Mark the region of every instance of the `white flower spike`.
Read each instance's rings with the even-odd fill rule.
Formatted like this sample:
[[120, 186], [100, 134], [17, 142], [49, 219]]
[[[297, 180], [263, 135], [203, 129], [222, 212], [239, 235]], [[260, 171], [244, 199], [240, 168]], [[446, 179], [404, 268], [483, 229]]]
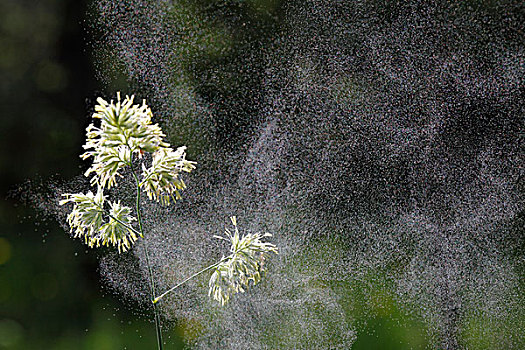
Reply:
[[[105, 245], [117, 246], [120, 252], [128, 250], [141, 234], [131, 226], [136, 219], [131, 215], [132, 209], [117, 202], [109, 202], [110, 210], [105, 211], [103, 189], [114, 186], [122, 168], [130, 166], [137, 183], [137, 202], [141, 188], [147, 193], [149, 198], [168, 206], [170, 198], [181, 199], [179, 191], [184, 189], [185, 185], [180, 175], [181, 171], [189, 172], [195, 168], [195, 163], [185, 159], [185, 147], [179, 147], [175, 152], [163, 139], [164, 135], [159, 125], [151, 123], [152, 113], [144, 100], [142, 105], [133, 105], [134, 96], [127, 97], [121, 102], [120, 93], [117, 93], [117, 103], [105, 101], [101, 98], [97, 99], [98, 104], [95, 108], [94, 119], [100, 119], [100, 128], [91, 123], [87, 128], [85, 150], [81, 157], [82, 159], [93, 158], [93, 165], [85, 172], [86, 177], [92, 174], [91, 185], [97, 185], [98, 189], [96, 196], [92, 192], [75, 194], [65, 194], [66, 199], [59, 202], [61, 206], [69, 202], [74, 204], [72, 212], [68, 216], [68, 223], [75, 237], [83, 237], [85, 242], [91, 247]], [[133, 154], [138, 153], [140, 158], [144, 152], [152, 153], [152, 165], [148, 168], [143, 165], [143, 178], [140, 183], [133, 169]]]
[[151, 124], [152, 111], [143, 101], [142, 106], [133, 105], [134, 96], [128, 97], [121, 103], [120, 93], [117, 93], [117, 103], [108, 103], [101, 98], [96, 99], [98, 103], [92, 118], [101, 120], [99, 129], [91, 123], [86, 130], [87, 141], [84, 147], [87, 151], [81, 155], [82, 160], [93, 156], [93, 164], [84, 175], [88, 176], [93, 173], [92, 184], [97, 183], [104, 188], [116, 185], [116, 176], [120, 176], [119, 169], [131, 164], [132, 154], [136, 152], [155, 152], [161, 147], [170, 146], [162, 140], [165, 135], [157, 124]]
[[110, 245], [117, 246], [119, 252], [128, 250], [133, 242], [137, 240], [137, 235], [134, 229], [129, 225], [136, 219], [130, 215], [131, 208], [123, 206], [118, 203], [109, 202], [111, 208], [108, 215], [104, 209], [104, 203], [105, 197], [100, 186], [95, 196], [92, 192], [73, 194], [63, 194], [67, 198], [59, 202], [61, 206], [67, 203], [73, 203], [73, 209], [67, 219], [75, 238], [83, 237], [86, 244], [91, 248]]
[[171, 148], [161, 147], [153, 154], [153, 159], [151, 167], [147, 168], [143, 165], [143, 179], [140, 185], [147, 194], [150, 200], [160, 201], [162, 205], [169, 205], [171, 197], [174, 201], [181, 198], [180, 191], [187, 188], [179, 174], [183, 171], [188, 172], [195, 168], [195, 162], [189, 161], [185, 159], [185, 152], [186, 146], [181, 146], [175, 152]]
[[231, 217], [232, 224], [234, 225], [234, 231], [233, 235], [228, 229], [224, 230], [227, 237], [215, 236], [217, 238], [225, 240], [231, 243], [231, 255], [225, 258], [216, 266], [209, 282], [209, 295], [222, 305], [226, 304], [233, 295], [239, 292], [244, 292], [251, 280], [255, 286], [261, 280], [261, 276], [265, 255], [271, 252], [278, 254], [278, 248], [273, 244], [261, 241], [262, 237], [271, 237], [269, 233], [263, 234], [247, 234], [240, 237], [236, 221], [236, 217]]

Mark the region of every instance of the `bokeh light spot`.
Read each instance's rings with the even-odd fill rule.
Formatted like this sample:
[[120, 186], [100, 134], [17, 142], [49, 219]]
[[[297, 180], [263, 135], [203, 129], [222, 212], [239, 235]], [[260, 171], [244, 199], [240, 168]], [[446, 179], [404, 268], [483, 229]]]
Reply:
[[10, 319], [0, 320], [0, 348], [9, 348], [13, 347], [19, 343], [23, 336], [23, 329], [21, 325], [15, 321]]
[[2, 265], [6, 263], [11, 257], [11, 245], [8, 240], [4, 238], [0, 238], [0, 265]]

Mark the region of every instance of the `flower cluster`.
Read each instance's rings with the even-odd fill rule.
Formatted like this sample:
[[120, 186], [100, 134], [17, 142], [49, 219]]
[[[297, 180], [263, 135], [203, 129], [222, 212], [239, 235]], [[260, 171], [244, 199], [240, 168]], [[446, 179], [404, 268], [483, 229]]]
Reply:
[[155, 152], [161, 147], [168, 147], [169, 145], [163, 141], [164, 134], [157, 124], [151, 125], [152, 111], [143, 101], [142, 106], [133, 105], [134, 96], [128, 97], [121, 103], [119, 93], [117, 93], [117, 103], [107, 102], [101, 98], [96, 99], [98, 103], [92, 118], [101, 120], [100, 127], [96, 127], [91, 123], [87, 129], [87, 141], [83, 147], [88, 151], [81, 155], [82, 160], [93, 156], [93, 164], [84, 175], [88, 176], [93, 172], [92, 184], [97, 183], [103, 187], [110, 187], [116, 183], [116, 178], [120, 169], [131, 164], [132, 154], [136, 152]]
[[100, 233], [103, 238], [102, 241], [102, 245], [108, 245], [111, 243], [113, 246], [118, 245], [119, 252], [128, 250], [137, 239], [137, 235], [142, 237], [142, 234], [134, 230], [131, 225], [133, 221], [137, 221], [134, 217], [130, 215], [131, 209], [125, 206], [121, 206], [120, 202], [110, 202], [110, 208], [108, 216], [109, 221], [100, 228]]
[[239, 292], [244, 292], [251, 280], [255, 286], [260, 280], [263, 267], [263, 262], [266, 254], [272, 252], [277, 254], [279, 249], [273, 244], [261, 241], [261, 239], [272, 235], [268, 233], [264, 234], [247, 234], [240, 237], [235, 217], [231, 217], [232, 224], [234, 225], [234, 231], [233, 235], [227, 228], [225, 232], [227, 237], [215, 236], [217, 238], [225, 240], [231, 243], [231, 255], [223, 259], [215, 268], [209, 282], [209, 295], [223, 305], [228, 302], [231, 296]]
[[175, 151], [170, 148], [160, 147], [153, 155], [152, 165], [148, 168], [143, 165], [143, 179], [140, 184], [148, 195], [149, 199], [159, 201], [164, 205], [169, 205], [170, 198], [176, 200], [181, 198], [179, 190], [183, 190], [186, 187], [182, 179], [179, 175], [182, 171], [189, 172], [195, 168], [194, 163], [185, 159], [185, 151], [186, 147], [182, 146]]
[[97, 99], [98, 104], [92, 117], [100, 120], [100, 126], [96, 127], [93, 123], [86, 128], [86, 143], [83, 147], [87, 151], [81, 155], [82, 159], [93, 158], [93, 165], [85, 172], [86, 177], [92, 175], [91, 186], [98, 185], [97, 194], [65, 194], [66, 199], [59, 204], [74, 203], [73, 211], [68, 215], [68, 222], [76, 237], [82, 237], [90, 247], [104, 245], [116, 245], [120, 251], [127, 251], [140, 235], [131, 225], [135, 218], [131, 216], [131, 207], [122, 206], [119, 202], [109, 202], [109, 210], [105, 211], [103, 190], [117, 184], [116, 180], [123, 168], [127, 166], [133, 168], [133, 154], [141, 156], [145, 152], [152, 153], [152, 165], [148, 168], [143, 164], [142, 181], [137, 180], [138, 191], [144, 190], [150, 199], [160, 200], [162, 204], [168, 205], [171, 198], [180, 199], [179, 191], [184, 189], [185, 185], [180, 176], [181, 171], [190, 172], [194, 167], [195, 163], [185, 159], [185, 147], [181, 147], [174, 151], [163, 139], [165, 136], [159, 126], [151, 123], [152, 111], [143, 100], [142, 105], [133, 105], [133, 95], [122, 100], [117, 92], [117, 102], [107, 102], [101, 98]]
[[[60, 201], [60, 206], [69, 203], [73, 203], [73, 209], [67, 218], [68, 223], [75, 238], [83, 237], [86, 244], [91, 247], [111, 244], [118, 247], [119, 252], [128, 250], [132, 244], [137, 238], [135, 231], [129, 224], [136, 219], [130, 215], [130, 208], [120, 206], [120, 203], [116, 203], [110, 202], [111, 209], [107, 216], [104, 208], [105, 197], [100, 186], [95, 195], [91, 191], [86, 194], [81, 193], [75, 194], [65, 194], [66, 199]], [[109, 221], [106, 221], [106, 217], [109, 216]]]

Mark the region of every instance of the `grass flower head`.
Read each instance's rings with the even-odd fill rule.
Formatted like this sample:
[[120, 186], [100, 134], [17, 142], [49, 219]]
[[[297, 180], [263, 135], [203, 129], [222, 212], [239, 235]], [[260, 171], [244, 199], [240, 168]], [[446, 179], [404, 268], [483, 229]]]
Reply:
[[81, 193], [73, 194], [64, 194], [65, 199], [60, 202], [60, 206], [69, 203], [73, 203], [73, 208], [67, 219], [71, 231], [75, 238], [83, 238], [86, 244], [91, 248], [96, 247], [113, 245], [118, 247], [119, 252], [128, 250], [137, 237], [135, 230], [131, 226], [131, 221], [137, 220], [130, 215], [131, 211], [129, 207], [121, 206], [120, 203], [109, 202], [110, 208], [108, 215], [104, 209], [104, 205], [105, 197], [100, 186], [95, 195], [91, 191], [86, 194]]
[[249, 285], [251, 280], [254, 286], [261, 280], [261, 275], [263, 268], [263, 262], [267, 254], [271, 252], [278, 254], [278, 248], [273, 244], [261, 241], [263, 237], [271, 237], [270, 233], [262, 234], [246, 234], [241, 237], [239, 233], [235, 217], [230, 217], [234, 228], [234, 233], [226, 229], [225, 233], [226, 237], [216, 236], [215, 237], [230, 242], [231, 246], [231, 255], [225, 258], [218, 264], [209, 281], [209, 295], [223, 305], [228, 302], [231, 296], [239, 292], [244, 292]]
[[[122, 101], [118, 92], [116, 102], [108, 102], [101, 98], [97, 99], [98, 104], [95, 108], [94, 119], [100, 119], [100, 126], [96, 127], [93, 123], [87, 127], [85, 151], [80, 158], [93, 158], [93, 163], [84, 175], [88, 176], [94, 174], [91, 180], [91, 186], [97, 185], [98, 190], [96, 195], [92, 193], [65, 194], [66, 199], [62, 200], [59, 204], [74, 203], [73, 210], [67, 217], [71, 232], [75, 232], [75, 237], [83, 237], [86, 243], [91, 247], [107, 246], [112, 245], [118, 247], [119, 252], [128, 250], [141, 234], [130, 225], [136, 220], [131, 214], [131, 208], [122, 205], [118, 202], [109, 202], [110, 210], [105, 211], [103, 190], [116, 184], [116, 179], [122, 168], [129, 166], [137, 182], [137, 213], [139, 209], [139, 195], [142, 187], [149, 197], [168, 205], [170, 198], [180, 199], [180, 191], [186, 187], [180, 176], [181, 171], [189, 172], [195, 168], [194, 163], [185, 159], [185, 147], [180, 147], [175, 151], [163, 140], [165, 136], [159, 126], [151, 123], [152, 113], [145, 101], [140, 105], [133, 104], [134, 96], [127, 97]], [[133, 169], [133, 154], [138, 153], [140, 158], [144, 152], [152, 153], [152, 164], [149, 168], [143, 165], [143, 179], [140, 183]]]
[[74, 238], [83, 237], [86, 243], [91, 247], [93, 244], [93, 239], [104, 223], [104, 213], [103, 206], [105, 197], [101, 188], [99, 186], [97, 193], [93, 194], [90, 190], [87, 194], [80, 193], [74, 194], [63, 194], [63, 196], [67, 198], [59, 202], [61, 206], [67, 203], [73, 203], [73, 208], [67, 218], [68, 223], [70, 227], [70, 231], [74, 233]]
[[152, 165], [149, 168], [143, 165], [143, 169], [141, 186], [147, 194], [150, 200], [160, 201], [162, 205], [169, 205], [171, 199], [176, 200], [181, 198], [179, 191], [185, 189], [186, 185], [180, 176], [180, 172], [191, 172], [195, 167], [195, 162], [189, 161], [185, 159], [185, 151], [186, 147], [182, 146], [175, 150], [165, 147], [160, 147], [153, 155]]
[[121, 102], [119, 93], [117, 93], [117, 103], [107, 102], [101, 98], [97, 99], [98, 104], [95, 108], [94, 119], [101, 119], [100, 128], [91, 123], [86, 130], [87, 141], [84, 147], [87, 151], [80, 156], [84, 159], [93, 157], [93, 164], [84, 175], [88, 176], [93, 173], [92, 184], [98, 183], [100, 186], [109, 188], [115, 184], [120, 169], [131, 164], [132, 154], [136, 152], [155, 152], [161, 147], [166, 147], [170, 146], [163, 141], [164, 134], [159, 126], [151, 123], [152, 113], [144, 100], [142, 105], [133, 105], [134, 96], [127, 97]]

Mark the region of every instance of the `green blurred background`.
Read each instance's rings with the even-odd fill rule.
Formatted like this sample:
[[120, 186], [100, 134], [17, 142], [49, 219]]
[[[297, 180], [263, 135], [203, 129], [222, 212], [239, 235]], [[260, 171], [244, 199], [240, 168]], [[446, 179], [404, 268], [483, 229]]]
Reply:
[[[0, 349], [151, 349], [155, 342], [154, 327], [143, 316], [139, 315], [112, 293], [106, 293], [97, 270], [97, 257], [95, 252], [89, 251], [78, 241], [71, 240], [56, 223], [43, 217], [35, 218], [38, 214], [24, 204], [19, 191], [27, 188], [29, 178], [33, 187], [41, 181], [69, 179], [80, 174], [81, 161], [78, 157], [93, 100], [104, 87], [96, 79], [87, 17], [91, 11], [88, 1], [68, 0], [49, 0], [37, 1], [1, 0], [0, 5], [0, 132], [0, 186], [1, 190], [0, 219]], [[172, 349], [178, 348], [177, 341], [168, 340]]]
[[[155, 345], [154, 325], [148, 321], [150, 315], [137, 312], [132, 301], [127, 303], [111, 292], [107, 292], [98, 272], [97, 252], [87, 249], [77, 240], [73, 240], [51, 219], [43, 217], [29, 207], [21, 196], [29, 187], [38, 187], [41, 182], [67, 180], [79, 175], [82, 164], [79, 156], [93, 101], [101, 93], [113, 93], [115, 81], [106, 86], [97, 80], [93, 50], [92, 3], [84, 0], [49, 0], [37, 1], [3, 0], [0, 4], [0, 87], [1, 91], [0, 162], [1, 185], [0, 230], [0, 349], [152, 349]], [[354, 348], [404, 349], [407, 345], [418, 347], [426, 345], [420, 324], [412, 324], [401, 326], [394, 324], [389, 314], [401, 315], [395, 305], [391, 305], [386, 314], [384, 307], [359, 317], [363, 327]], [[244, 91], [221, 81], [218, 92], [204, 82], [200, 85], [202, 94], [218, 95], [218, 101], [241, 101], [250, 98]], [[211, 52], [201, 52], [203, 62], [187, 62], [187, 68], [198, 76], [222, 62]], [[277, 17], [260, 16], [257, 28], [241, 30], [249, 37], [261, 38]], [[181, 331], [175, 328], [166, 332], [167, 349], [182, 348]], [[276, 10], [277, 1], [257, 1], [258, 5]], [[367, 298], [354, 298], [355, 303], [366, 303]], [[241, 44], [235, 48], [249, 58]], [[283, 334], [269, 334], [273, 338], [288, 337]], [[223, 106], [226, 111], [240, 106]], [[228, 100], [219, 96], [233, 95]], [[188, 11], [197, 11], [191, 5]], [[241, 56], [237, 64], [243, 65]]]
[[[0, 183], [2, 200], [0, 208], [0, 349], [153, 349], [156, 343], [153, 325], [148, 314], [137, 310], [132, 301], [124, 301], [112, 292], [108, 292], [98, 272], [98, 253], [87, 249], [77, 240], [73, 240], [52, 220], [41, 216], [26, 205], [20, 195], [30, 186], [38, 187], [40, 182], [67, 180], [79, 175], [83, 166], [79, 157], [90, 112], [97, 96], [115, 93], [116, 86], [125, 86], [120, 77], [104, 83], [97, 81], [96, 65], [106, 65], [94, 59], [92, 41], [99, 34], [93, 26], [94, 14], [90, 0], [1, 0], [0, 5], [0, 134]], [[198, 46], [179, 48], [187, 53], [188, 61], [180, 63], [199, 94], [206, 97], [222, 114], [225, 139], [247, 133], [242, 129], [254, 124], [250, 116], [259, 114], [252, 108], [254, 96], [245, 87], [257, 80], [239, 74], [220, 76], [221, 71], [237, 72], [246, 62], [251, 61], [250, 74], [254, 71], [264, 72], [262, 61], [254, 61], [259, 47], [242, 43], [263, 42], [274, 27], [274, 21], [279, 21], [279, 0], [254, 0], [247, 2], [263, 10], [257, 15], [243, 13], [232, 26], [239, 24], [237, 38], [222, 38], [219, 24], [220, 14], [210, 26], [209, 36], [202, 37], [204, 50]], [[353, 349], [420, 349], [428, 347], [424, 325], [405, 314], [388, 291], [388, 281], [381, 280], [379, 272], [366, 283], [374, 286], [376, 292], [371, 295], [360, 292], [360, 286], [338, 285], [327, 286], [346, 297], [346, 310], [357, 320], [358, 334]], [[182, 327], [166, 331], [167, 349], [182, 349]], [[189, 22], [200, 13], [199, 7], [213, 1], [180, 2], [191, 15]], [[280, 338], [290, 338], [291, 334], [268, 334], [270, 341], [278, 344]], [[246, 119], [229, 117], [228, 112], [243, 110]], [[217, 52], [225, 52], [236, 57], [229, 62]], [[283, 323], [294, 321], [283, 314]], [[489, 342], [476, 348], [491, 348]], [[231, 70], [219, 68], [232, 63]], [[183, 27], [192, 28], [192, 23], [182, 23]], [[215, 48], [210, 42], [219, 43]]]

